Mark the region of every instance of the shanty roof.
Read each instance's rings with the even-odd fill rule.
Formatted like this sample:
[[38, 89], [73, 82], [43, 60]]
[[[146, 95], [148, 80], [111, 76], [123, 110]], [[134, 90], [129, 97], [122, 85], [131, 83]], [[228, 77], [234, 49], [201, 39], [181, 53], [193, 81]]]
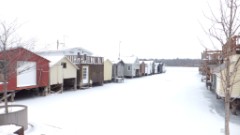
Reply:
[[105, 59], [104, 62], [108, 62], [112, 64], [113, 64], [111, 60], [107, 59]]
[[[19, 46], [17, 47], [13, 47], [6, 50], [6, 53], [8, 53], [8, 58], [11, 59], [15, 59], [15, 60], [19, 58], [19, 57], [26, 56], [26, 53], [27, 54], [28, 54], [27, 56], [29, 56], [29, 54], [31, 54], [30, 56], [33, 57], [32, 56], [34, 55], [41, 58], [42, 59], [44, 59], [48, 61], [48, 60], [40, 55], [33, 52], [23, 47]], [[0, 59], [2, 59], [3, 55], [3, 51], [0, 51]], [[26, 60], [30, 58], [30, 57], [26, 57]]]
[[116, 60], [112, 61], [110, 61], [114, 64], [118, 64], [119, 62], [123, 62], [124, 64], [123, 60], [119, 59]]
[[135, 56], [130, 56], [128, 57], [123, 57], [122, 59], [124, 63], [129, 64], [135, 63], [135, 62], [138, 58]]
[[65, 57], [66, 56], [47, 56], [41, 55], [41, 56], [50, 61], [49, 66], [52, 67], [53, 66]]
[[71, 63], [77, 70], [79, 68], [74, 64], [66, 57], [62, 55], [63, 56], [59, 56], [45, 55], [41, 55], [41, 56], [50, 61], [49, 66], [52, 67], [53, 66], [63, 59], [65, 59]]
[[149, 64], [153, 64], [154, 61], [150, 60], [152, 61], [144, 61], [144, 63]]
[[57, 50], [52, 50], [42, 51], [36, 52], [37, 54], [44, 55], [48, 54], [48, 55], [52, 54], [50, 55], [79, 55], [77, 54], [84, 55], [82, 54], [92, 55], [93, 53], [87, 50], [80, 47], [74, 47], [76, 48], [72, 48]]
[[[214, 73], [218, 73], [223, 70], [226, 69], [227, 65], [226, 67], [226, 63], [223, 63], [223, 64], [213, 67], [212, 66], [213, 72]], [[235, 67], [237, 63], [235, 62], [231, 62], [230, 65], [235, 65]]]

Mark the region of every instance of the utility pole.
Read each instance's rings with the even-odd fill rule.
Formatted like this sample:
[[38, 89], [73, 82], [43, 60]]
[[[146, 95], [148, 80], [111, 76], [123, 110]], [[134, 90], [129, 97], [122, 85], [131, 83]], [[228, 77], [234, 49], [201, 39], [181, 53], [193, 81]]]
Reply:
[[119, 55], [118, 60], [120, 60], [120, 47], [121, 41], [119, 41]]
[[[60, 44], [64, 46], [61, 47], [65, 47], [65, 41], [64, 42], [62, 43], [59, 42], [59, 40], [57, 40], [57, 49], [58, 51], [59, 47]], [[64, 41], [65, 39], [64, 37]]]
[[59, 40], [57, 40], [57, 51], [59, 47]]

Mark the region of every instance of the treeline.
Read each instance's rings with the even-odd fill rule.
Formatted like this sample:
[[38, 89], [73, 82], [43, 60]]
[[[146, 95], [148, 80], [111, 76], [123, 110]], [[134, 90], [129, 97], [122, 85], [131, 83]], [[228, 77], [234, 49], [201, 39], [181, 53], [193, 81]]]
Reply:
[[[178, 58], [174, 59], [150, 59], [152, 60], [164, 62], [166, 65], [167, 66], [174, 66], [189, 67], [199, 67], [201, 60], [199, 59], [181, 59]], [[145, 58], [144, 60], [146, 60]]]
[[161, 59], [159, 60], [163, 62], [168, 66], [177, 66], [192, 67], [199, 67], [201, 60], [199, 59]]

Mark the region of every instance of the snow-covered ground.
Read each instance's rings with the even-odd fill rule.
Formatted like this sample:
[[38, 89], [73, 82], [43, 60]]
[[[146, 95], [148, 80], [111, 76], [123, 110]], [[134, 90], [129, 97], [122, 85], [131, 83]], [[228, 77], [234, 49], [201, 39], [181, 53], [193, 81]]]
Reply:
[[[37, 97], [24, 99], [15, 101], [13, 104], [22, 104], [28, 106], [29, 120], [29, 129], [24, 133], [27, 135], [179, 135], [224, 135], [224, 108], [222, 100], [216, 100], [214, 93], [210, 92], [201, 81], [201, 77], [198, 73], [198, 68], [167, 67], [167, 73], [131, 79], [127, 79], [122, 83], [110, 83], [103, 86], [95, 87], [85, 90], [67, 91], [61, 94], [54, 94], [44, 97]], [[231, 131], [231, 135], [236, 135], [240, 133], [240, 116], [231, 116], [231, 122], [230, 127]]]

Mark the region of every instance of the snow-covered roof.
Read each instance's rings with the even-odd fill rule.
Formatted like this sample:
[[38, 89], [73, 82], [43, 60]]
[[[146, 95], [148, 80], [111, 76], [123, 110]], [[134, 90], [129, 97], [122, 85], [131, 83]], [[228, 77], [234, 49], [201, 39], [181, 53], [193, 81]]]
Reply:
[[66, 56], [61, 55], [57, 56], [47, 55], [39, 55], [50, 61], [49, 66], [52, 67], [53, 66], [65, 57]]
[[110, 61], [114, 64], [116, 64], [120, 62], [123, 62], [124, 64], [124, 61], [120, 59], [118, 59]]
[[130, 64], [135, 63], [135, 62], [138, 58], [135, 56], [130, 56], [128, 57], [122, 57], [123, 62], [127, 64]]
[[111, 63], [112, 63], [112, 61], [108, 59], [105, 59], [104, 62], [108, 62], [107, 61]]
[[143, 61], [147, 64], [152, 64], [154, 62], [152, 61]]
[[62, 55], [57, 56], [59, 55], [55, 56], [51, 55], [39, 55], [46, 59], [50, 61], [49, 66], [52, 67], [53, 66], [63, 59], [65, 59], [71, 63], [77, 70], [79, 68], [69, 60], [68, 59], [68, 58]]
[[139, 63], [143, 63], [145, 61], [141, 60], [140, 59]]
[[[80, 47], [76, 47], [74, 48], [64, 49], [64, 51], [71, 51], [69, 52], [73, 51], [72, 52], [74, 51], [79, 52], [77, 51], [82, 51], [83, 54], [92, 55], [93, 55], [93, 53], [87, 50]], [[76, 55], [77, 55], [77, 54], [76, 53]]]
[[[223, 70], [226, 69], [226, 65], [227, 67], [226, 63], [224, 63], [220, 65], [214, 65], [211, 67], [209, 68], [212, 68], [213, 72], [214, 73], [218, 73]], [[232, 65], [237, 64], [235, 62], [231, 62], [230, 65]]]
[[62, 49], [58, 50], [54, 50], [40, 51], [36, 52], [37, 54], [44, 55], [78, 55], [78, 54], [82, 55], [86, 54], [88, 55], [92, 55], [93, 53], [87, 50], [80, 47], [76, 47], [74, 48]]

